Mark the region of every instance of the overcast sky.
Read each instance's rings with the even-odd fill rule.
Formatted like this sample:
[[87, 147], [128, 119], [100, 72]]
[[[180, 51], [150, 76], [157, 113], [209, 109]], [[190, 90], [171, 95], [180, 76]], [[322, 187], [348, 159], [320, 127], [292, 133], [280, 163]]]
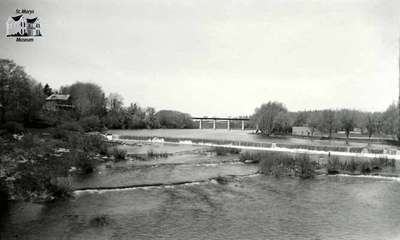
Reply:
[[[0, 20], [3, 24], [0, 40], [0, 57], [13, 59], [16, 63], [25, 67], [26, 71], [38, 81], [49, 84], [54, 88], [80, 81], [87, 81], [99, 84], [106, 93], [115, 92], [122, 94], [125, 104], [136, 102], [143, 106], [152, 106], [158, 109], [176, 109], [197, 116], [234, 116], [251, 114], [257, 106], [270, 100], [282, 101], [291, 111], [343, 107], [374, 111], [382, 111], [398, 97], [398, 40], [400, 31], [400, 0], [244, 0], [240, 1], [210, 0], [131, 0], [119, 1], [103, 0], [81, 1], [32, 1], [0, 0]], [[16, 42], [14, 38], [5, 38], [5, 22], [9, 16], [15, 16], [15, 8], [33, 9], [41, 21], [43, 37], [32, 42]]]

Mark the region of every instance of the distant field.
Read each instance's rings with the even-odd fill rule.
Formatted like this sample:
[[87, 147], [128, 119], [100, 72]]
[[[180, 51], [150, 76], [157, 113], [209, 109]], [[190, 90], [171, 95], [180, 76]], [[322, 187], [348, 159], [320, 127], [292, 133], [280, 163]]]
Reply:
[[[252, 134], [252, 131], [231, 130], [217, 129], [216, 130], [210, 129], [155, 129], [153, 130], [109, 130], [109, 133], [124, 136], [161, 137], [185, 139], [185, 138], [207, 140], [216, 140], [239, 141], [267, 143], [287, 144], [298, 145], [328, 146], [339, 146], [344, 147], [348, 146], [353, 147], [366, 147], [367, 143], [364, 141], [357, 142], [357, 140], [352, 141], [347, 146], [344, 140], [325, 140], [302, 138], [287, 136], [289, 137], [268, 137]], [[397, 147], [391, 145], [378, 143], [372, 143], [369, 147], [377, 149], [384, 149], [382, 148], [392, 149]]]

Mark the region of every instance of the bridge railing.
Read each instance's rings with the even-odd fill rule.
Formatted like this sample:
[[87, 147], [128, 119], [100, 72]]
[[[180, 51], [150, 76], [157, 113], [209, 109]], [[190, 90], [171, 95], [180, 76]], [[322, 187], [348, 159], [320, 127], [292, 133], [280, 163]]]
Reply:
[[203, 122], [208, 122], [212, 121], [213, 127], [213, 129], [216, 129], [216, 126], [217, 122], [226, 121], [226, 125], [228, 130], [231, 130], [231, 122], [234, 121], [241, 121], [241, 130], [245, 130], [245, 122], [251, 120], [248, 118], [220, 118], [214, 117], [216, 118], [200, 117], [193, 117], [192, 120], [194, 121], [198, 121], [199, 123], [199, 129], [203, 129]]

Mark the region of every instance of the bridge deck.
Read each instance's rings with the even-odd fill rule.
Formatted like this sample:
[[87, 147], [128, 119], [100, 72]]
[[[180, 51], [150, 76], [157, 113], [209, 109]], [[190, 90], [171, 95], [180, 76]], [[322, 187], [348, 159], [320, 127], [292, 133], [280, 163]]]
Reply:
[[251, 119], [247, 118], [229, 118], [213, 117], [192, 117], [192, 120], [227, 120], [236, 121], [234, 120], [241, 121], [248, 121]]

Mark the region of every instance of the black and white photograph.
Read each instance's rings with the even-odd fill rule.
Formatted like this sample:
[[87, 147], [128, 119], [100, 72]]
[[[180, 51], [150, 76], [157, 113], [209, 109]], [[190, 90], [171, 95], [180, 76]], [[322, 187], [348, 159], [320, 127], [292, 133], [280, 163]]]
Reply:
[[400, 0], [58, 0], [0, 0], [0, 240], [400, 240]]

